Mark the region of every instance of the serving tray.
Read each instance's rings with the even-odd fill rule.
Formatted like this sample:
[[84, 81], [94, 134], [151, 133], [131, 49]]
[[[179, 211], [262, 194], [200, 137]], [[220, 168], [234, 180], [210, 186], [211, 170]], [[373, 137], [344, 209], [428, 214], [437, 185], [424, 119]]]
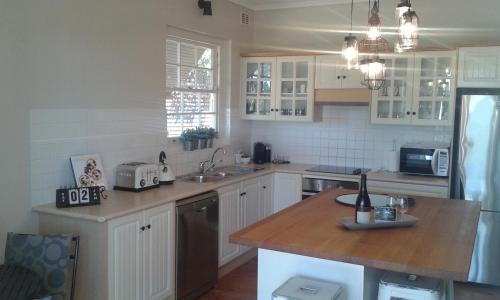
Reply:
[[413, 226], [419, 219], [413, 216], [406, 214], [398, 215], [397, 221], [379, 221], [375, 222], [373, 218], [370, 223], [364, 224], [355, 223], [355, 219], [353, 216], [349, 216], [341, 217], [337, 218], [337, 221], [348, 229], [351, 230], [375, 229], [380, 228], [387, 228], [408, 227]]

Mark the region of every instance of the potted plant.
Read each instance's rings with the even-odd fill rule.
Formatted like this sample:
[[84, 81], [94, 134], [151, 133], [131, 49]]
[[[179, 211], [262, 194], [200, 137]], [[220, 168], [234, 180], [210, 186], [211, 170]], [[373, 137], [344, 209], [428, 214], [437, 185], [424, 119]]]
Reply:
[[203, 149], [207, 148], [208, 136], [208, 128], [201, 127], [197, 127], [196, 129], [196, 133], [198, 138], [198, 147], [199, 149]]
[[207, 128], [207, 137], [208, 135], [207, 146], [208, 148], [212, 148], [213, 146], [213, 142], [216, 137], [217, 139], [217, 133], [214, 128]]
[[197, 149], [198, 147], [198, 137], [197, 133], [195, 129], [185, 129], [181, 134], [181, 140], [183, 141], [183, 145], [184, 151], [193, 151]]

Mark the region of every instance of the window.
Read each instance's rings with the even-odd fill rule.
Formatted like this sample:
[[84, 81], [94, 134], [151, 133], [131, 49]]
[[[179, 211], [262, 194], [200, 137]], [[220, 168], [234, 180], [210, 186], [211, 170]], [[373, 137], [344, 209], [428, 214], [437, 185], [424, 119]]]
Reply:
[[184, 129], [199, 127], [212, 127], [217, 129], [217, 107], [219, 95], [218, 82], [219, 84], [218, 69], [218, 65], [220, 46], [213, 44], [181, 38], [173, 36], [168, 36], [166, 43], [166, 77], [167, 95], [165, 104], [167, 113], [167, 129], [169, 137], [178, 137]]

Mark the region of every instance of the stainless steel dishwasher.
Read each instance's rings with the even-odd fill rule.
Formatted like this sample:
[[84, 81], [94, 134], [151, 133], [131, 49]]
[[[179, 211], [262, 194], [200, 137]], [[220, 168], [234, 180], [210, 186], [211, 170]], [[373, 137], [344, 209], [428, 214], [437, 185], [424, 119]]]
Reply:
[[203, 194], [176, 202], [176, 299], [181, 300], [188, 300], [195, 299], [212, 288], [216, 284], [218, 277], [218, 236], [219, 200], [216, 191]]

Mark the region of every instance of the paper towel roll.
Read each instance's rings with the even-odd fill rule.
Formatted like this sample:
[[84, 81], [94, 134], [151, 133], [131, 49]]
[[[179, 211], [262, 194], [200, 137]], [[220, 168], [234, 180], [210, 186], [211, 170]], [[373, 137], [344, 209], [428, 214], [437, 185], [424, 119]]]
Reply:
[[397, 151], [391, 151], [387, 153], [386, 162], [386, 168], [388, 171], [395, 172], [399, 171], [399, 152]]

